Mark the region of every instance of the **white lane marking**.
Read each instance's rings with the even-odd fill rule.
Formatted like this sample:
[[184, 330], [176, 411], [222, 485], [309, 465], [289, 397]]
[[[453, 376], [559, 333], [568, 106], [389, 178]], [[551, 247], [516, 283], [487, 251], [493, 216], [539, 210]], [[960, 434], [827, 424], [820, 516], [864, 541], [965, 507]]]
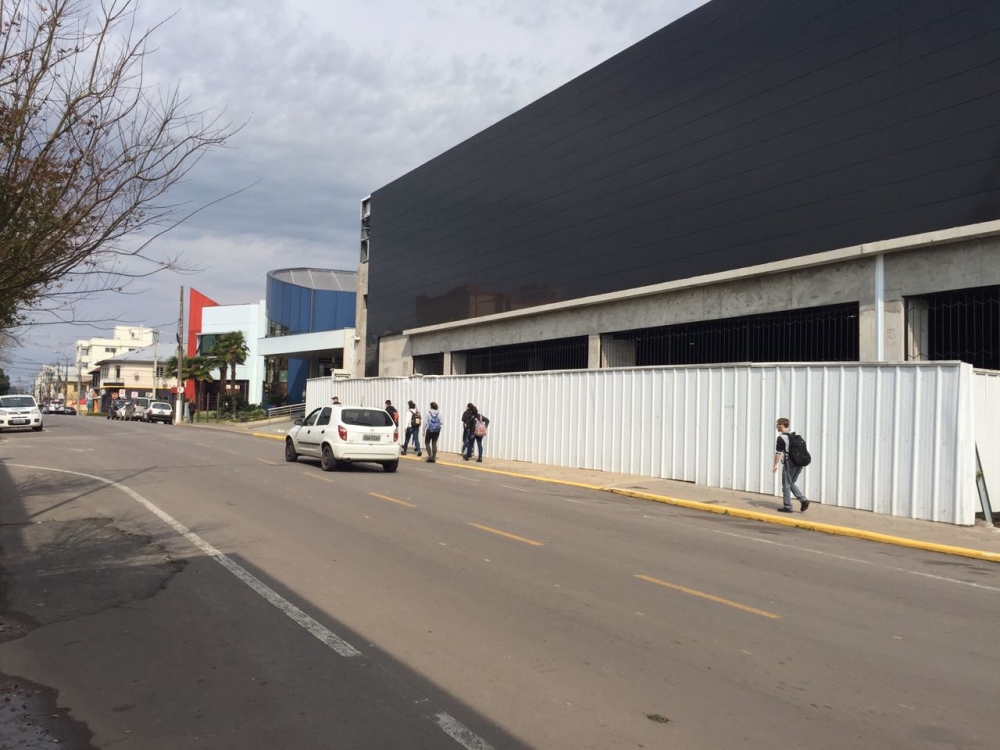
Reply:
[[456, 478], [461, 479], [468, 481], [475, 482], [480, 482], [480, 480], [475, 478], [465, 476], [458, 474], [460, 475], [454, 475]]
[[145, 507], [203, 552], [221, 565], [270, 603], [320, 641], [340, 655], [347, 658], [362, 656], [359, 651], [294, 605], [243, 568], [144, 497], [127, 486], [105, 478], [80, 472], [36, 466], [9, 464], [21, 468], [54, 472], [83, 477], [109, 485], [124, 493]]
[[[13, 467], [81, 476], [116, 488], [141, 504], [206, 554], [228, 570], [266, 600], [320, 641], [340, 655], [346, 658], [361, 656], [361, 652], [309, 616], [236, 563], [144, 497], [127, 486], [99, 476], [67, 470], [13, 463], [8, 465]], [[434, 717], [439, 727], [454, 740], [467, 750], [494, 750], [490, 744], [448, 714], [443, 712]]]
[[528, 492], [529, 490], [522, 488], [509, 485], [500, 485], [501, 487], [521, 492]]
[[[882, 569], [965, 586], [995, 592], [1000, 592], [1000, 587], [996, 587], [903, 568], [883, 564], [875, 562], [784, 543], [762, 538], [689, 524], [684, 524], [690, 528], [700, 528], [705, 531], [755, 542], [831, 558], [854, 563], [876, 567]], [[644, 518], [659, 520], [665, 520], [659, 517], [644, 515]], [[677, 518], [671, 518], [671, 522], [677, 522]]]
[[441, 729], [459, 744], [467, 750], [493, 750], [492, 746], [453, 717], [446, 713], [442, 712], [435, 716], [437, 723]]

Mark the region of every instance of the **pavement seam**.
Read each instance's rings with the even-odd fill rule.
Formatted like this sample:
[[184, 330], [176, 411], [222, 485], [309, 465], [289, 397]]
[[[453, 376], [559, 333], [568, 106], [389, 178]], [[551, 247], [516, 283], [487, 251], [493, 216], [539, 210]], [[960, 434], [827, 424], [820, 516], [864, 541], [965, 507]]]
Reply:
[[[592, 484], [469, 465], [465, 463], [436, 461], [439, 465], [558, 485], [592, 490], [709, 513], [838, 536], [996, 563], [1000, 563], [1000, 553], [942, 544], [868, 531], [851, 527], [795, 519], [759, 512], [619, 488]], [[249, 433], [255, 437], [283, 440], [283, 437], [262, 433]], [[400, 456], [404, 460], [421, 461], [418, 457]]]

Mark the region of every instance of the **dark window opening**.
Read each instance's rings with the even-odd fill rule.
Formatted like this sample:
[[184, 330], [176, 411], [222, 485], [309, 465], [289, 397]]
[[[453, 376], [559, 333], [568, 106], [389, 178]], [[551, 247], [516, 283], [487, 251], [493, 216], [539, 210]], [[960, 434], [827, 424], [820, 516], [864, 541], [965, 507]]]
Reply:
[[942, 292], [926, 295], [923, 299], [927, 304], [927, 321], [926, 360], [960, 360], [982, 369], [1000, 369], [1000, 286], [975, 288]]
[[436, 354], [420, 355], [413, 357], [413, 366], [414, 374], [429, 375], [444, 375], [444, 353], [438, 353]]
[[457, 353], [465, 356], [465, 374], [483, 374], [573, 369], [587, 369], [589, 341], [587, 336], [569, 338], [484, 348]]
[[605, 338], [602, 354], [605, 366], [652, 366], [760, 362], [820, 362], [857, 361], [859, 357], [859, 305], [855, 303], [846, 304], [675, 325], [621, 332]]

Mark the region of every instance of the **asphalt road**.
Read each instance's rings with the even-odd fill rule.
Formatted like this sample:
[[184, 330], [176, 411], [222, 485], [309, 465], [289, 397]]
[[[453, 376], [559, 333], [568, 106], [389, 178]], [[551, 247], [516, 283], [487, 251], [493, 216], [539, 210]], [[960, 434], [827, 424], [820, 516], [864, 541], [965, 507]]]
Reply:
[[713, 748], [992, 748], [998, 745], [1000, 566], [743, 521], [459, 467], [403, 461], [396, 475], [362, 467], [328, 474], [306, 459], [286, 465], [280, 442], [200, 429], [51, 416], [45, 432], [0, 435], [0, 520], [8, 534], [0, 564], [8, 569], [5, 612], [30, 633], [0, 645], [0, 671], [58, 691], [58, 703], [92, 735], [92, 747], [180, 748]]

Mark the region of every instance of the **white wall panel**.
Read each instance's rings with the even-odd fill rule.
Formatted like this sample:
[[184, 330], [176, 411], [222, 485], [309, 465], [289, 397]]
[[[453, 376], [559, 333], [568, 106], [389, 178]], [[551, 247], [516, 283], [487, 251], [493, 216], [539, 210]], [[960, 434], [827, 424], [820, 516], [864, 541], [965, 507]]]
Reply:
[[993, 511], [1000, 511], [1000, 372], [992, 371], [976, 371], [973, 380], [973, 412], [975, 416], [975, 434], [984, 476], [990, 495], [991, 503]]
[[433, 399], [440, 404], [444, 426], [439, 447], [457, 453], [461, 436], [460, 415], [471, 401], [493, 421], [483, 447], [489, 457], [673, 479], [742, 491], [780, 495], [780, 477], [771, 473], [777, 417], [787, 416], [808, 442], [814, 461], [803, 473], [801, 485], [808, 497], [823, 503], [906, 517], [972, 524], [976, 507], [974, 460], [975, 430], [983, 433], [993, 466], [1000, 471], [1000, 443], [995, 426], [1000, 424], [1000, 377], [975, 376], [976, 413], [994, 415], [989, 425], [973, 418], [973, 375], [971, 367], [957, 363], [910, 363], [887, 365], [779, 365], [616, 369], [500, 375], [393, 378], [308, 381], [307, 409], [326, 404], [337, 394], [342, 402], [381, 406], [388, 397], [403, 413], [410, 398], [425, 412]]

